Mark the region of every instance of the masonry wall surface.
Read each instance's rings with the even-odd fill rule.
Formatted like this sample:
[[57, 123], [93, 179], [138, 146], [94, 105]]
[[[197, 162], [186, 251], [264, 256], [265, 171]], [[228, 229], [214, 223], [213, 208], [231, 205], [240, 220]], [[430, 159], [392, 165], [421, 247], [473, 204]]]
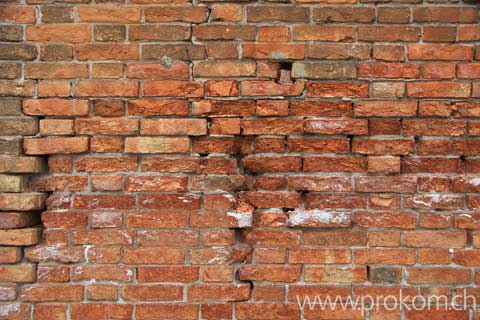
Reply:
[[300, 308], [296, 299], [392, 295], [445, 295], [450, 300], [465, 293], [480, 299], [480, 47], [479, 5], [476, 1], [420, 0], [306, 0], [262, 1], [156, 0], [103, 1], [75, 0], [0, 0], [0, 319], [391, 319], [480, 319], [480, 314], [471, 306], [457, 310], [420, 310], [380, 306], [372, 310]]

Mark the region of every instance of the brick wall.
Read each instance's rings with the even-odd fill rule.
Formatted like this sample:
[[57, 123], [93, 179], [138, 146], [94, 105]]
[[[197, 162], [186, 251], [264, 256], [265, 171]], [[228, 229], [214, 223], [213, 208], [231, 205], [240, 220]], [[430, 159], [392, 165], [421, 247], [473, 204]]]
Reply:
[[0, 319], [427, 319], [480, 319], [480, 314], [470, 309], [421, 311], [380, 308], [364, 313], [360, 310], [299, 310], [296, 297], [386, 295], [446, 294], [450, 298], [464, 290], [480, 299], [480, 119], [480, 33], [478, 4], [469, 1], [417, 0], [321, 0], [272, 1], [150, 0], [113, 1], [65, 0], [1, 0], [0, 13]]

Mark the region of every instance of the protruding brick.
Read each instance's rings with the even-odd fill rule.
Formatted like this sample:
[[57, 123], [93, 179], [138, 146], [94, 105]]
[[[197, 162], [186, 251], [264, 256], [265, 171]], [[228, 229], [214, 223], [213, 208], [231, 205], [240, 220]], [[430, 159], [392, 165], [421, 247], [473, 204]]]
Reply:
[[36, 266], [32, 264], [19, 264], [15, 265], [0, 265], [0, 281], [5, 282], [34, 282], [36, 279]]
[[42, 232], [41, 228], [35, 227], [30, 228], [14, 229], [6, 229], [0, 230], [0, 245], [23, 246], [29, 246], [37, 244], [41, 238], [41, 232]]
[[24, 145], [25, 153], [28, 154], [40, 155], [45, 154], [62, 154], [83, 153], [89, 151], [89, 139], [82, 137], [77, 137], [73, 138], [46, 138], [28, 139], [24, 140]]
[[44, 209], [45, 205], [46, 194], [40, 193], [25, 193], [21, 194], [9, 193], [0, 193], [0, 210], [5, 211], [25, 211], [40, 210]]

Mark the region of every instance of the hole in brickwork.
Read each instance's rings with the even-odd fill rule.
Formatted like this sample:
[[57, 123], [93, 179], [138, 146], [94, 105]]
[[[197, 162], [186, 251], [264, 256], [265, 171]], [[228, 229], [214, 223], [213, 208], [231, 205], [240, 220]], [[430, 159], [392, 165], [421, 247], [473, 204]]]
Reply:
[[276, 79], [277, 82], [283, 85], [289, 85], [293, 84], [291, 77], [292, 67], [292, 62], [281, 62], [280, 64], [280, 68], [278, 76], [278, 79]]

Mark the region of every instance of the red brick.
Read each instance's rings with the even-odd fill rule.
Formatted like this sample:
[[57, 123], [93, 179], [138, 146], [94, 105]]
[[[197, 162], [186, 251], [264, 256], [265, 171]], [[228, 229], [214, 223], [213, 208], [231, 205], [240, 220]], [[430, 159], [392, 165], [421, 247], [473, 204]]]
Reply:
[[320, 41], [349, 42], [353, 42], [355, 35], [355, 31], [353, 27], [341, 26], [295, 26], [293, 29], [293, 39], [297, 41]]
[[198, 309], [198, 305], [186, 304], [167, 304], [137, 304], [135, 313], [138, 320], [148, 320], [154, 318], [159, 319], [166, 318], [176, 320], [193, 320], [197, 319]]
[[358, 192], [382, 192], [405, 193], [416, 193], [416, 184], [417, 180], [416, 177], [410, 176], [380, 176], [376, 177], [372, 176], [361, 176], [359, 177], [355, 177], [355, 187]]
[[124, 254], [124, 262], [127, 264], [182, 264], [184, 261], [184, 256], [185, 254], [183, 249], [172, 248], [158, 247], [150, 247], [148, 248], [131, 248], [125, 249]]
[[261, 319], [277, 319], [281, 320], [294, 319], [300, 318], [300, 310], [298, 305], [292, 304], [267, 304], [263, 303], [259, 304], [241, 303], [243, 304], [237, 304], [236, 309], [236, 314], [238, 319], [245, 320], [250, 318], [252, 314], [254, 314]]
[[199, 267], [181, 266], [165, 266], [161, 267], [138, 267], [138, 280], [141, 282], [181, 282], [188, 283], [197, 281], [199, 277]]
[[44, 320], [50, 319], [54, 320], [58, 320], [65, 319], [67, 316], [67, 306], [64, 304], [37, 304], [34, 313], [35, 319]]
[[121, 152], [123, 149], [123, 138], [94, 137], [90, 140], [91, 146], [91, 148], [92, 152], [105, 153]]
[[455, 66], [449, 63], [445, 63], [439, 62], [441, 63], [425, 63], [421, 65], [421, 70], [422, 78], [429, 79], [450, 79], [455, 77]]
[[242, 90], [241, 92], [243, 96], [297, 96], [301, 95], [304, 90], [305, 86], [305, 82], [301, 81], [297, 81], [292, 84], [285, 84], [285, 85], [270, 81], [250, 80], [252, 81], [242, 81]]
[[143, 285], [130, 285], [122, 287], [122, 298], [126, 301], [169, 301], [182, 300], [182, 286], [168, 286], [164, 285], [160, 286], [156, 285], [151, 286]]
[[80, 21], [87, 22], [98, 22], [107, 23], [111, 22], [118, 23], [126, 23], [139, 22], [140, 20], [141, 13], [139, 8], [132, 7], [106, 6], [79, 6], [77, 10]]
[[178, 25], [156, 25], [153, 24], [149, 25], [133, 25], [129, 27], [129, 40], [133, 41], [144, 40], [169, 41], [178, 41], [187, 40], [190, 36], [190, 28], [186, 26]]
[[147, 81], [143, 83], [142, 94], [146, 96], [163, 96], [182, 97], [189, 98], [202, 97], [204, 93], [203, 83], [199, 82], [179, 81]]
[[374, 213], [360, 212], [354, 214], [354, 220], [356, 224], [362, 227], [369, 228], [391, 228], [410, 229], [414, 229], [416, 226], [416, 215], [413, 213]]
[[267, 119], [251, 120], [243, 120], [241, 123], [243, 130], [244, 135], [256, 135], [263, 134], [280, 135], [297, 134], [303, 132], [303, 122], [300, 120], [292, 119], [272, 118]]
[[25, 99], [23, 102], [23, 111], [25, 114], [37, 116], [79, 116], [88, 115], [89, 109], [87, 100], [73, 100], [51, 99], [47, 100], [39, 99]]
[[38, 96], [41, 97], [68, 97], [70, 96], [71, 86], [70, 82], [64, 81], [39, 81], [38, 86]]
[[[366, 208], [366, 198], [362, 195], [347, 195], [342, 194], [326, 195], [310, 193], [305, 196], [305, 208], [310, 209], [362, 209]], [[339, 224], [345, 226], [350, 226], [350, 219], [345, 217], [345, 215], [342, 215], [342, 219], [335, 219], [335, 215], [333, 215], [332, 222], [339, 222], [333, 224], [335, 225]], [[327, 214], [327, 218], [332, 215]]]
[[72, 302], [79, 301], [83, 300], [83, 295], [84, 287], [79, 285], [56, 285], [54, 286], [38, 285], [23, 286], [21, 292], [21, 297], [23, 301], [38, 302], [52, 302], [61, 301]]
[[406, 120], [402, 123], [403, 125], [404, 135], [415, 135], [438, 136], [461, 136], [465, 135], [466, 131], [466, 123], [463, 121], [437, 120], [424, 120], [417, 119], [413, 120]]
[[296, 264], [302, 263], [303, 264], [346, 264], [350, 263], [351, 259], [351, 252], [347, 249], [329, 249], [307, 248], [300, 248], [296, 249], [290, 249], [288, 259], [289, 263]]
[[89, 317], [93, 317], [99, 319], [111, 317], [124, 320], [132, 318], [133, 307], [132, 305], [122, 304], [96, 304], [88, 303], [86, 304], [70, 304], [70, 310], [71, 318], [80, 320]]
[[7, 22], [28, 23], [34, 23], [36, 14], [35, 15], [35, 10], [33, 7], [19, 6], [4, 6], [0, 15], [0, 20]]
[[280, 43], [276, 44], [243, 44], [243, 58], [266, 59], [303, 59], [305, 56], [305, 46], [302, 44], [283, 44]]
[[405, 246], [413, 247], [436, 248], [460, 248], [465, 247], [467, 241], [467, 237], [466, 233], [462, 231], [442, 232], [420, 231], [412, 231], [404, 233], [403, 242]]
[[188, 22], [197, 23], [206, 22], [208, 15], [208, 9], [205, 7], [150, 7], [145, 10], [145, 20], [148, 22]]
[[386, 154], [401, 155], [405, 155], [413, 153], [414, 141], [413, 139], [389, 139], [363, 138], [354, 138], [352, 144], [352, 152], [355, 153], [366, 154], [381, 155]]
[[84, 64], [59, 64], [53, 63], [43, 64], [36, 63], [34, 64], [26, 64], [24, 70], [26, 78], [35, 79], [48, 79], [52, 78], [54, 79], [83, 78], [88, 78], [89, 73], [88, 70], [88, 65]]
[[106, 81], [79, 81], [76, 85], [75, 92], [75, 96], [82, 97], [87, 97], [91, 96], [98, 97], [112, 97], [116, 96], [127, 97], [133, 97], [138, 96], [138, 82], [134, 82]]
[[26, 31], [26, 39], [30, 41], [45, 42], [68, 42], [75, 43], [86, 42], [90, 41], [91, 35], [91, 29], [90, 25], [84, 24], [42, 24], [40, 25], [33, 25], [27, 26]]
[[137, 120], [133, 119], [125, 119], [121, 118], [117, 119], [112, 119], [93, 118], [89, 119], [76, 119], [75, 124], [76, 134], [91, 135], [117, 135], [132, 134], [137, 132], [138, 124]]
[[36, 278], [36, 265], [31, 264], [22, 263], [24, 264], [6, 265], [1, 265], [0, 268], [1, 274], [0, 281], [5, 282], [16, 282], [20, 283], [27, 282], [35, 282]]
[[[286, 26], [261, 26], [258, 30], [258, 40], [262, 42], [287, 42], [289, 41], [291, 37], [289, 28]], [[299, 47], [303, 48], [305, 47], [302, 45]], [[267, 48], [269, 47], [268, 45]]]
[[423, 38], [425, 42], [455, 42], [457, 35], [457, 28], [450, 26], [435, 25], [433, 26], [423, 26]]
[[141, 121], [141, 127], [140, 132], [144, 135], [206, 135], [207, 131], [207, 124], [206, 120], [200, 119], [163, 119], [153, 120], [145, 119]]
[[116, 300], [118, 295], [117, 294], [117, 289], [115, 286], [101, 285], [97, 285], [95, 286], [91, 286], [87, 287], [87, 297], [91, 300]]
[[186, 101], [176, 100], [168, 100], [146, 99], [139, 100], [128, 100], [128, 111], [130, 115], [172, 115], [183, 116], [187, 115], [188, 111], [188, 105]]
[[234, 284], [218, 285], [210, 284], [208, 285], [194, 285], [189, 287], [187, 295], [189, 301], [200, 301], [204, 302], [213, 301], [218, 301], [231, 302], [238, 301], [247, 300], [250, 294], [250, 285], [246, 284]]
[[136, 158], [132, 157], [81, 157], [76, 159], [75, 164], [78, 172], [121, 172], [136, 171]]
[[361, 26], [357, 28], [358, 39], [362, 41], [368, 41], [375, 42], [373, 41], [392, 42], [415, 42], [419, 40], [420, 36], [420, 28], [411, 26]]
[[372, 8], [340, 7], [328, 7], [324, 8], [314, 8], [313, 13], [313, 20], [316, 21], [326, 23], [331, 23], [338, 22], [342, 23], [349, 22], [365, 23], [372, 22], [375, 18], [375, 10]]
[[432, 22], [455, 23], [467, 23], [478, 22], [478, 16], [476, 11], [472, 8], [467, 8], [445, 7], [441, 8], [431, 7], [418, 7], [413, 9], [413, 21], [418, 22]]
[[375, 59], [379, 60], [392, 62], [399, 61], [403, 61], [405, 58], [405, 49], [403, 46], [391, 45], [374, 45], [372, 55]]
[[206, 100], [202, 100], [197, 102], [193, 102], [192, 107], [192, 114], [197, 116], [226, 117], [245, 116], [254, 115], [256, 108], [256, 102], [253, 100], [237, 100], [239, 101], [231, 100], [214, 100], [210, 101]]
[[303, 170], [307, 172], [316, 172], [314, 171], [323, 172], [365, 172], [367, 162], [365, 158], [361, 157], [307, 157], [303, 159]]
[[403, 7], [396, 8], [382, 7], [384, 8], [379, 8], [378, 13], [378, 21], [384, 23], [408, 23], [410, 18], [410, 8], [401, 8]]
[[248, 61], [244, 62], [230, 61], [198, 61], [193, 64], [193, 75], [197, 77], [245, 77], [254, 76], [256, 71], [256, 64]]
[[243, 14], [242, 8], [240, 5], [232, 4], [218, 4], [220, 5], [216, 5], [212, 6], [211, 11], [211, 16], [213, 21], [232, 21], [236, 22], [241, 21]]
[[89, 142], [88, 138], [78, 137], [73, 138], [46, 138], [28, 139], [24, 140], [24, 147], [26, 154], [33, 154], [37, 155], [46, 154], [63, 154], [82, 153], [87, 152], [89, 148], [88, 143]]
[[418, 64], [394, 63], [375, 63], [373, 64], [360, 64], [358, 67], [358, 76], [362, 78], [415, 78], [419, 78], [420, 74], [420, 67]]
[[362, 267], [356, 267], [352, 268], [346, 267], [338, 267], [334, 266], [322, 267], [307, 266], [305, 269], [305, 280], [308, 282], [323, 282], [346, 283], [355, 283], [364, 282], [367, 276], [367, 272], [366, 268]]
[[304, 123], [304, 133], [325, 134], [331, 134], [335, 135], [339, 134], [350, 135], [364, 135], [368, 133], [368, 121], [364, 120], [356, 120], [350, 119], [352, 120], [306, 120]]
[[139, 207], [146, 209], [171, 209], [175, 208], [177, 209], [192, 210], [199, 209], [200, 197], [196, 195], [158, 194], [150, 194], [146, 195], [139, 195]]
[[78, 60], [127, 60], [138, 59], [139, 48], [137, 45], [123, 44], [97, 44], [80, 44], [75, 46], [76, 54]]
[[380, 264], [411, 265], [415, 264], [416, 258], [416, 254], [415, 250], [409, 249], [355, 249], [354, 252], [354, 259], [357, 264]]
[[142, 137], [130, 137], [125, 139], [125, 152], [128, 153], [187, 153], [189, 150], [189, 138], [164, 138]]
[[133, 272], [131, 269], [120, 267], [98, 266], [77, 266], [73, 267], [71, 279], [73, 281], [112, 281], [131, 282], [133, 279]]
[[457, 45], [412, 45], [408, 47], [408, 55], [409, 59], [414, 60], [468, 60], [472, 59], [473, 48], [469, 46]]
[[189, 75], [188, 65], [185, 62], [175, 61], [171, 64], [153, 63], [131, 63], [127, 64], [126, 74], [128, 78], [187, 78]]
[[350, 44], [330, 44], [312, 43], [307, 46], [307, 57], [319, 59], [329, 59], [327, 60], [335, 59], [344, 59], [365, 60], [369, 58], [370, 54], [370, 48], [368, 45]]
[[307, 85], [307, 97], [344, 97], [361, 98], [368, 97], [369, 93], [369, 84], [364, 82], [309, 82]]
[[468, 270], [464, 269], [450, 268], [409, 268], [408, 271], [409, 277], [407, 282], [414, 284], [431, 284], [436, 283], [438, 279], [442, 279], [442, 283], [449, 284], [461, 284], [470, 283], [471, 279], [471, 274]]
[[458, 27], [458, 40], [461, 41], [472, 41], [479, 40], [480, 38], [480, 29], [478, 25], [463, 25]]
[[203, 25], [193, 26], [193, 36], [200, 40], [254, 40], [256, 32], [256, 27], [249, 25]]

